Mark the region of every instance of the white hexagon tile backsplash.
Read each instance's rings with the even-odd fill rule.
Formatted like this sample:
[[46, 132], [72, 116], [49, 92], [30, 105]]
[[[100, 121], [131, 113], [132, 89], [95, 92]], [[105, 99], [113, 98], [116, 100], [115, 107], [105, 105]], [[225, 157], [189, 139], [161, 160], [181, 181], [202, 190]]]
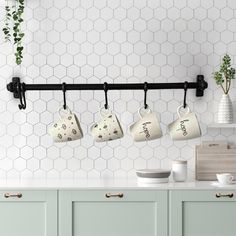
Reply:
[[[136, 168], [170, 168], [172, 159], [181, 158], [187, 159], [190, 177], [194, 176], [195, 157], [193, 148], [203, 140], [217, 140], [226, 139], [230, 142], [236, 141], [236, 131], [232, 129], [208, 129], [207, 126], [214, 121], [221, 92], [216, 86], [212, 78], [212, 73], [219, 65], [221, 56], [228, 52], [236, 62], [236, 0], [230, 0], [79, 0], [31, 0], [26, 2], [24, 29], [26, 35], [24, 41], [24, 59], [21, 68], [15, 66], [12, 46], [3, 42], [3, 36], [1, 32], [0, 69], [0, 178], [12, 179], [36, 178], [41, 179], [62, 178], [119, 177], [134, 177]], [[84, 138], [78, 141], [59, 144], [54, 143], [48, 133], [48, 127], [59, 118], [57, 112], [63, 101], [62, 91], [26, 91], [27, 110], [18, 111], [18, 103], [6, 89], [6, 85], [13, 75], [20, 75], [24, 83], [105, 83], [162, 82], [172, 82], [195, 81], [197, 74], [203, 74], [208, 82], [209, 87], [202, 98], [195, 97], [195, 90], [188, 91], [187, 101], [192, 110], [198, 115], [203, 133], [202, 138], [186, 141], [173, 142], [167, 132], [167, 125], [176, 118], [176, 108], [183, 100], [183, 91], [176, 90], [148, 91], [147, 102], [152, 110], [158, 114], [164, 135], [161, 139], [148, 142], [134, 143], [128, 128], [138, 117], [137, 110], [143, 103], [143, 91], [108, 91], [109, 106], [115, 111], [122, 124], [125, 134], [122, 139], [105, 143], [95, 143], [90, 133], [90, 128], [93, 122], [99, 120], [99, 107], [104, 104], [104, 93], [100, 91], [70, 91], [66, 93], [68, 106], [77, 114], [84, 132]], [[230, 95], [236, 108], [236, 89], [234, 85]], [[4, 4], [0, 4], [1, 28], [4, 21]]]

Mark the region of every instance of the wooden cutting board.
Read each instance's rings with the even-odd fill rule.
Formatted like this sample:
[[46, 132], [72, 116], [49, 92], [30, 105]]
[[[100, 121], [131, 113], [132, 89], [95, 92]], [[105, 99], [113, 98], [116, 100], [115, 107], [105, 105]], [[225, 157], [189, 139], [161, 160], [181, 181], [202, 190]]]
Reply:
[[216, 180], [216, 174], [219, 173], [231, 173], [234, 177], [236, 180], [236, 148], [224, 147], [220, 147], [213, 146], [209, 147], [209, 146], [198, 145], [195, 150], [196, 152], [196, 179], [199, 180]]

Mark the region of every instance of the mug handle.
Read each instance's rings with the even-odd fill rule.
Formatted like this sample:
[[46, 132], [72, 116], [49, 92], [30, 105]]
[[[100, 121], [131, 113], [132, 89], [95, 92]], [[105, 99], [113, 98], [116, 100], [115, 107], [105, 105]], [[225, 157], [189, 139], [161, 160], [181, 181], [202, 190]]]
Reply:
[[[109, 105], [107, 109], [104, 108], [106, 107], [101, 107], [99, 110], [100, 114], [102, 117], [106, 114], [112, 113], [111, 112], [111, 111], [109, 107]], [[90, 132], [92, 132], [94, 127], [95, 125], [96, 127], [97, 123], [93, 123], [90, 127]]]
[[90, 127], [90, 131], [92, 134], [93, 129], [96, 124], [97, 123], [95, 123], [91, 125]]
[[142, 112], [140, 111], [145, 110], [146, 112], [146, 114], [148, 114], [152, 112], [149, 106], [147, 106], [146, 110], [144, 106], [143, 106], [138, 109], [138, 113], [141, 119], [142, 118], [143, 118]]
[[234, 179], [234, 176], [230, 176], [230, 181], [231, 183]]
[[61, 119], [64, 115], [65, 116], [71, 114], [72, 114], [72, 112], [67, 105], [65, 110], [63, 107], [59, 108], [58, 112]]
[[185, 115], [190, 113], [190, 109], [188, 105], [186, 105], [185, 109], [183, 105], [180, 105], [177, 109], [177, 114], [180, 119], [183, 115], [181, 115], [181, 111], [180, 113], [181, 109], [185, 110], [187, 111], [183, 114]]
[[101, 116], [103, 117], [104, 116], [107, 114], [108, 114], [112, 113], [109, 106], [108, 105], [107, 110], [105, 107], [101, 107], [99, 111]]

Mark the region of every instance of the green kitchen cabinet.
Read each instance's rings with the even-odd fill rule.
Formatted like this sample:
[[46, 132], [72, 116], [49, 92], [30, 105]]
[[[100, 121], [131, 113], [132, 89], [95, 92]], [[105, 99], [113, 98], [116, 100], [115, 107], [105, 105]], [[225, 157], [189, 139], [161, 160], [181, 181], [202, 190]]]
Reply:
[[169, 193], [169, 216], [170, 236], [236, 236], [236, 191], [226, 190], [221, 189], [219, 190], [171, 190]]
[[168, 200], [168, 191], [162, 190], [158, 190], [154, 191], [150, 190], [100, 190], [70, 190], [66, 191], [59, 191], [59, 236], [141, 236], [168, 236], [168, 213], [167, 208]]
[[7, 191], [0, 190], [0, 235], [3, 236], [57, 236], [57, 191], [38, 191], [29, 190], [22, 191], [16, 190], [5, 190]]

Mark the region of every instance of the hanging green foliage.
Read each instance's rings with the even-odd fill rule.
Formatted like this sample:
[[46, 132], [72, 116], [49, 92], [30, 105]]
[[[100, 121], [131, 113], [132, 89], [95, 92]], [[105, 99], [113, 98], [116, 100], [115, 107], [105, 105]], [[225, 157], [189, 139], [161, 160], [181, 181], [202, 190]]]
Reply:
[[5, 36], [5, 42], [11, 42], [10, 26], [11, 18], [11, 12], [9, 4], [8, 6], [8, 1], [6, 1], [5, 12], [6, 12], [5, 19], [5, 27], [2, 29]]
[[[24, 0], [15, 0], [14, 4], [11, 9], [9, 5], [8, 6], [8, 1], [6, 1], [6, 8], [5, 6], [6, 14], [5, 25], [3, 29], [3, 30], [5, 37], [5, 41], [7, 42], [11, 42], [11, 36], [12, 38], [13, 36], [15, 61], [18, 66], [22, 63], [23, 55], [23, 50], [24, 48], [22, 44], [24, 34], [21, 29], [21, 25], [23, 21], [24, 22], [23, 18], [24, 8]], [[10, 28], [11, 22], [12, 20], [12, 29]]]

